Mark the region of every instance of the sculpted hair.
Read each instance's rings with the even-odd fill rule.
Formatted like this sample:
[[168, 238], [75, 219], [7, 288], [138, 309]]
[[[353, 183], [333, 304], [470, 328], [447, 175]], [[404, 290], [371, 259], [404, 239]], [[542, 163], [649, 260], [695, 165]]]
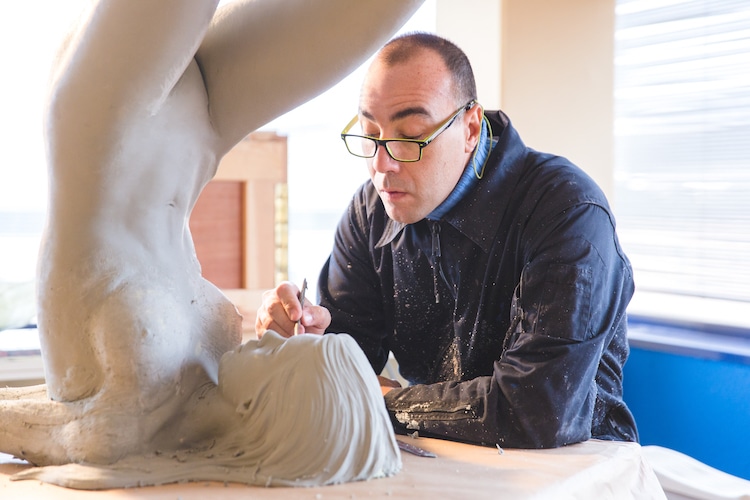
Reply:
[[460, 105], [472, 99], [477, 100], [477, 95], [475, 79], [470, 62], [464, 51], [451, 41], [434, 34], [423, 32], [412, 32], [393, 38], [382, 48], [378, 56], [390, 66], [407, 62], [411, 59], [418, 57], [421, 50], [430, 50], [440, 55], [445, 65], [452, 76], [457, 97]]

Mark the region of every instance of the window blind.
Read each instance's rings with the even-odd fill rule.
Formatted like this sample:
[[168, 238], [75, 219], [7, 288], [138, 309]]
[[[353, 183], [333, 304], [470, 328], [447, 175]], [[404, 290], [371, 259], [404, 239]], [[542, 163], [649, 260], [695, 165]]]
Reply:
[[[617, 0], [615, 39], [615, 200], [620, 240], [634, 267], [637, 291], [680, 297], [700, 297], [732, 303], [750, 317], [750, 1], [738, 0]], [[734, 319], [712, 317], [706, 321], [732, 324]], [[680, 313], [679, 309], [664, 315]]]

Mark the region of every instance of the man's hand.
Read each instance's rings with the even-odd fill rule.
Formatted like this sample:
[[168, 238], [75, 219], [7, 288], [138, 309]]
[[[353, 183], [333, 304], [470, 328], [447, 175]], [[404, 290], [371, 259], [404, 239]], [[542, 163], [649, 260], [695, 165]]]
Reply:
[[391, 379], [378, 375], [378, 379], [380, 384], [382, 394], [384, 397], [386, 393], [393, 389], [402, 387], [398, 381]]
[[285, 337], [291, 337], [294, 333], [294, 324], [301, 319], [299, 333], [308, 333], [323, 334], [332, 320], [329, 312], [325, 307], [313, 305], [306, 298], [304, 305], [300, 304], [299, 297], [300, 289], [293, 283], [287, 281], [279, 284], [276, 288], [263, 293], [263, 301], [257, 313], [255, 327], [258, 338], [262, 337], [266, 330], [273, 330]]

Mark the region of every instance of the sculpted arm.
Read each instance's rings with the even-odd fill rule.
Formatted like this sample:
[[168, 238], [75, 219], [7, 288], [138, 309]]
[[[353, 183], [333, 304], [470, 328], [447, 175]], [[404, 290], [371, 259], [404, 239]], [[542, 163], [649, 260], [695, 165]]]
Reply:
[[111, 118], [125, 118], [132, 113], [142, 110], [154, 111], [161, 105], [182, 75], [192, 59], [212, 19], [218, 0], [162, 0], [155, 2], [144, 0], [109, 0], [92, 3], [82, 15], [75, 31], [70, 34], [58, 57], [52, 76], [52, 103], [64, 107], [55, 111], [65, 113], [68, 105], [76, 106], [76, 112], [66, 113], [66, 120], [78, 115], [104, 123]]
[[208, 92], [212, 122], [227, 149], [251, 131], [312, 98], [336, 83], [353, 70], [386, 41], [418, 8], [423, 0], [323, 0], [312, 2], [308, 0], [260, 1], [241, 0], [220, 9], [197, 55]]

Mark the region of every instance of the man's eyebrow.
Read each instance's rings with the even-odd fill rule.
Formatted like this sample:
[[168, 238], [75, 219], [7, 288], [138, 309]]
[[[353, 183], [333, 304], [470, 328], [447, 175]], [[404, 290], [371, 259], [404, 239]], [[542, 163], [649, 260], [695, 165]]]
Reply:
[[[394, 121], [402, 119], [406, 117], [415, 115], [419, 115], [431, 118], [431, 114], [424, 107], [418, 106], [413, 106], [398, 111], [390, 116], [390, 121]], [[360, 109], [359, 113], [365, 118], [369, 120], [374, 121], [374, 117], [372, 114], [365, 110]]]

